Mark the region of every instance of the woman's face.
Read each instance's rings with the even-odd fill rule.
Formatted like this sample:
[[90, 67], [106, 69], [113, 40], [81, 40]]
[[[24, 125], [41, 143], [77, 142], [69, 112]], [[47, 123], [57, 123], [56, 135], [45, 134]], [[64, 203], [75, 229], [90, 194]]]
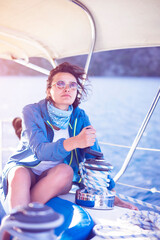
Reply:
[[53, 101], [54, 106], [62, 110], [68, 110], [69, 105], [72, 105], [77, 95], [77, 88], [75, 87], [77, 83], [77, 81], [75, 77], [71, 74], [66, 72], [60, 72], [53, 76], [52, 83], [52, 87], [47, 90], [47, 95], [51, 97]]

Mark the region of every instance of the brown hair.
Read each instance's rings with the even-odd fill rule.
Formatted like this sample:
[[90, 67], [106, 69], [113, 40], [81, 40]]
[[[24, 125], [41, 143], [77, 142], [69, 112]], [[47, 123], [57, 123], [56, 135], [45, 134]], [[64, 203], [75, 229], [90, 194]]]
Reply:
[[[51, 88], [52, 87], [53, 75], [54, 77], [57, 73], [62, 72], [70, 73], [71, 74], [76, 78], [78, 85], [77, 95], [75, 100], [72, 105], [73, 105], [74, 109], [75, 108], [80, 104], [82, 99], [83, 99], [84, 95], [88, 94], [87, 93], [86, 89], [82, 83], [83, 79], [84, 79], [84, 75], [85, 73], [83, 69], [75, 65], [73, 65], [67, 62], [65, 62], [59, 65], [55, 68], [50, 71], [50, 74], [47, 81], [47, 90]], [[47, 96], [47, 98], [49, 101], [53, 101], [52, 100], [50, 96]]]

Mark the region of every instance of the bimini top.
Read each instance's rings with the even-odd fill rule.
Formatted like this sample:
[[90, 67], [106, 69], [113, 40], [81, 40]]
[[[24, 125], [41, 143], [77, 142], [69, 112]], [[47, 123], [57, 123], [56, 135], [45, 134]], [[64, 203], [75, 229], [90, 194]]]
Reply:
[[[84, 54], [88, 54], [94, 34], [92, 30], [91, 22], [92, 18], [88, 18], [83, 6], [79, 8], [80, 2], [76, 0], [71, 1], [67, 0], [34, 0], [30, 1], [18, 0], [0, 0], [0, 58], [17, 59], [19, 58], [26, 59], [30, 57], [43, 57], [49, 60]], [[160, 0], [136, 0], [132, 1], [126, 0], [81, 0], [93, 17], [96, 30], [96, 39], [94, 51], [102, 51], [127, 48], [158, 46], [160, 45]]]

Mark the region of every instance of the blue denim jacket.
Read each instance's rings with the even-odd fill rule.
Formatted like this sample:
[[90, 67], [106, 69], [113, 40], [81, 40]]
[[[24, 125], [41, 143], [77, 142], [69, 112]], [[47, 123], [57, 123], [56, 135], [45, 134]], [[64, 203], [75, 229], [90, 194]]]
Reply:
[[[45, 99], [37, 103], [28, 105], [24, 107], [23, 112], [23, 117], [22, 121], [23, 125], [23, 130], [21, 136], [21, 140], [19, 146], [17, 150], [10, 158], [3, 171], [2, 178], [2, 184], [5, 197], [7, 193], [7, 176], [8, 172], [12, 167], [17, 166], [23, 166], [31, 168], [37, 165], [42, 161], [48, 160], [52, 161], [60, 159], [64, 159], [64, 162], [72, 167], [74, 172], [74, 176], [73, 181], [77, 182], [80, 181], [79, 168], [79, 163], [85, 159], [94, 157], [83, 150], [78, 148], [72, 151], [66, 151], [63, 146], [64, 138], [59, 139], [57, 142], [53, 142], [54, 134], [54, 130], [51, 125], [51, 120], [48, 114], [47, 107], [47, 100]], [[84, 110], [83, 110], [78, 107], [73, 110], [70, 120], [69, 127], [69, 136], [71, 137], [75, 136], [79, 134], [83, 128], [90, 125], [89, 119]], [[97, 141], [97, 139], [92, 149], [97, 151], [101, 151]]]

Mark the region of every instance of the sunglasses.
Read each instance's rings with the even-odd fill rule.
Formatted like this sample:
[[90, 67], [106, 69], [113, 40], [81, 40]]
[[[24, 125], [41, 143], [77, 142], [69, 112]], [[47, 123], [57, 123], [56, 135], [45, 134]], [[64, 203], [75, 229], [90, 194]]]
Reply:
[[60, 80], [58, 81], [53, 83], [52, 86], [57, 85], [55, 86], [59, 89], [65, 89], [66, 88], [67, 84], [71, 90], [77, 90], [78, 86], [77, 82], [71, 82], [68, 84], [65, 83], [64, 81]]

